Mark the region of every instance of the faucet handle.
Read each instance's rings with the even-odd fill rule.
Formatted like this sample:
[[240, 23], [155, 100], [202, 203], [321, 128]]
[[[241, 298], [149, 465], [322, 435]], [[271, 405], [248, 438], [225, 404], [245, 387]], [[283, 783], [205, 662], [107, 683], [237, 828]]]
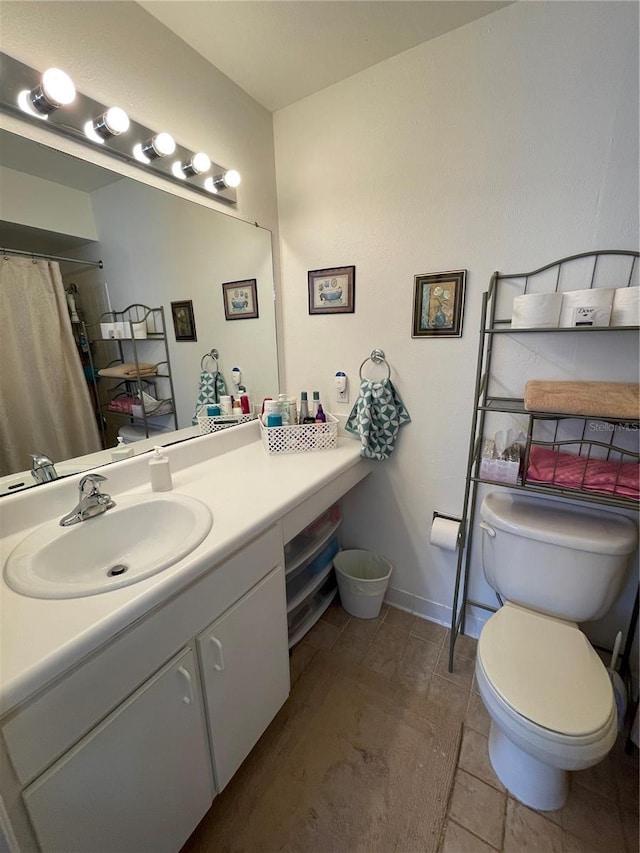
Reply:
[[85, 494], [85, 486], [90, 483], [90, 489], [87, 494], [90, 496], [94, 496], [100, 494], [100, 483], [106, 481], [107, 478], [98, 474], [88, 474], [81, 479], [79, 485], [79, 490], [81, 494]]

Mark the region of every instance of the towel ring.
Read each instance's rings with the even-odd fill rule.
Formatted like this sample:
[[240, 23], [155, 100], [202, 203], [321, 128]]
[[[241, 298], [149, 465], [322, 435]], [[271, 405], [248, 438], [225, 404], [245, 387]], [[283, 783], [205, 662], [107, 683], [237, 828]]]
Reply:
[[389, 365], [386, 361], [384, 352], [378, 349], [374, 349], [369, 357], [364, 360], [360, 366], [359, 371], [359, 376], [362, 381], [363, 377], [362, 371], [367, 362], [372, 361], [375, 365], [384, 364], [387, 370], [386, 380], [390, 379], [390, 369]]
[[218, 372], [218, 361], [219, 353], [217, 349], [213, 348], [212, 350], [204, 355], [201, 360], [201, 370], [204, 370], [206, 359], [210, 358], [214, 361], [215, 365], [215, 371]]

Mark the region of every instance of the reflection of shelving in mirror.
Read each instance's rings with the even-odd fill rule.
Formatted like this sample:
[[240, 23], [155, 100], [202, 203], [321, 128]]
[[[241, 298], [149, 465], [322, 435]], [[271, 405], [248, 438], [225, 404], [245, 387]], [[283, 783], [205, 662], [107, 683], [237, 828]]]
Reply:
[[102, 314], [97, 323], [85, 327], [90, 351], [91, 369], [98, 420], [105, 448], [113, 443], [114, 434], [123, 435], [123, 423], [131, 427], [125, 436], [145, 438], [159, 432], [178, 429], [170, 361], [165, 330], [164, 311], [162, 307], [153, 308], [140, 304], [133, 304], [121, 311], [112, 311]]

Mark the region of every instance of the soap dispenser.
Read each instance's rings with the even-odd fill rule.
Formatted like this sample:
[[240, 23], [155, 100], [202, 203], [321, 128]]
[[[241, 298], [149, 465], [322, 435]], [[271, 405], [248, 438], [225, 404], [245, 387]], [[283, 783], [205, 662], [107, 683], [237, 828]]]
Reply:
[[116, 461], [132, 457], [134, 454], [134, 447], [125, 444], [123, 437], [119, 436], [117, 440], [117, 445], [111, 451], [111, 457], [112, 461]]
[[149, 462], [149, 466], [151, 485], [152, 491], [168, 491], [172, 489], [172, 479], [169, 459], [163, 453], [161, 447], [156, 446]]

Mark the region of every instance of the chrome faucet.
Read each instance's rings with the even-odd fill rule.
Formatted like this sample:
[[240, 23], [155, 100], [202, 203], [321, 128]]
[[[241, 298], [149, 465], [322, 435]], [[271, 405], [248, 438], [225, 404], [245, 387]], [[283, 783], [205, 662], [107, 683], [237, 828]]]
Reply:
[[112, 508], [116, 505], [109, 495], [100, 492], [100, 483], [106, 481], [107, 478], [98, 474], [88, 474], [81, 479], [79, 485], [79, 504], [59, 521], [60, 526], [69, 526], [103, 513]]
[[32, 476], [37, 483], [42, 483], [52, 481], [58, 479], [58, 475], [55, 469], [54, 464], [51, 459], [42, 454], [37, 453], [35, 454], [30, 454], [32, 459], [32, 467], [31, 472]]

